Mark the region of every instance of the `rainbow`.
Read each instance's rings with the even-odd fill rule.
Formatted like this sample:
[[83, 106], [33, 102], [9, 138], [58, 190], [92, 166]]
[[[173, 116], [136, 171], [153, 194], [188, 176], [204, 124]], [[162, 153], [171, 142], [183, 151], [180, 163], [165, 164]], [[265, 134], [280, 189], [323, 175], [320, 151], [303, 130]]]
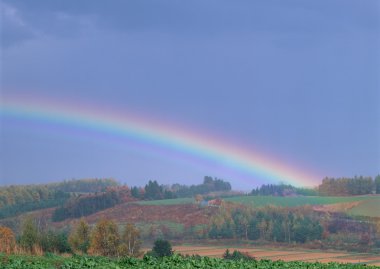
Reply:
[[88, 104], [80, 103], [76, 104], [71, 101], [55, 101], [50, 99], [36, 98], [6, 97], [0, 104], [0, 116], [38, 122], [50, 125], [61, 125], [71, 128], [77, 128], [88, 131], [102, 134], [113, 135], [127, 139], [135, 143], [147, 144], [179, 156], [188, 156], [192, 159], [224, 167], [230, 170], [246, 175], [246, 180], [253, 184], [260, 182], [271, 183], [286, 182], [298, 186], [316, 186], [322, 178], [318, 175], [291, 167], [274, 158], [270, 158], [261, 153], [237, 146], [217, 137], [203, 134], [193, 130], [187, 130], [177, 125], [173, 125], [162, 121], [152, 120], [147, 117], [142, 118], [135, 115], [130, 115], [115, 109], [100, 111], [98, 107], [92, 107]]

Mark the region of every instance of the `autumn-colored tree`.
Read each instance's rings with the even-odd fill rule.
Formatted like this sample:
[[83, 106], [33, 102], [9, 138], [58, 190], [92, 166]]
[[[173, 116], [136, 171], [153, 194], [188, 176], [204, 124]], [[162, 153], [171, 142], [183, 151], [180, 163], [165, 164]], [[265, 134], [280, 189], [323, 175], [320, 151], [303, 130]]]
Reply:
[[72, 231], [69, 237], [69, 243], [71, 247], [74, 251], [77, 251], [83, 253], [87, 253], [88, 249], [90, 245], [90, 227], [83, 217]]
[[20, 238], [20, 243], [22, 247], [23, 247], [28, 251], [32, 252], [33, 250], [34, 244], [35, 246], [38, 242], [38, 233], [37, 228], [35, 224], [31, 218], [28, 218], [23, 224], [23, 225]]
[[94, 229], [91, 234], [89, 253], [94, 254], [105, 256], [114, 256], [112, 257], [118, 256], [118, 251], [120, 239], [117, 226], [116, 226], [115, 222], [111, 220], [102, 219], [98, 221]]
[[202, 202], [203, 200], [203, 196], [199, 194], [197, 194], [194, 199], [196, 200], [194, 201], [198, 204]]
[[119, 252], [121, 255], [125, 255], [135, 257], [137, 257], [141, 255], [140, 247], [141, 248], [140, 232], [134, 224], [128, 223], [125, 226], [123, 234], [121, 239], [122, 243], [119, 247]]
[[4, 226], [0, 226], [0, 252], [7, 253], [5, 254], [10, 254], [14, 251], [15, 243], [15, 239], [13, 231], [9, 228]]

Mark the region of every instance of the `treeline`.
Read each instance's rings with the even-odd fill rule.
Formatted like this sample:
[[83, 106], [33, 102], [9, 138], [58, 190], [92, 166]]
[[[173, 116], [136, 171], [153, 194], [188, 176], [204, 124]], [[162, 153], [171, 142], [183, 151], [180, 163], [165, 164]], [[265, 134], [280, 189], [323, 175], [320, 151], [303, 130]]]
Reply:
[[140, 188], [135, 186], [131, 188], [131, 194], [134, 198], [142, 200], [153, 200], [172, 199], [177, 198], [177, 197], [174, 192], [167, 188], [166, 189], [164, 185], [160, 185], [156, 180], [152, 181], [150, 180], [145, 186], [144, 188]]
[[120, 203], [129, 201], [133, 200], [129, 188], [126, 186], [120, 186], [118, 187], [112, 187], [108, 188], [105, 192], [92, 194], [82, 195], [77, 196], [72, 198], [66, 202], [63, 206], [59, 207], [53, 212], [52, 219], [54, 221], [61, 221], [70, 218], [78, 218], [92, 214], [105, 209], [110, 208]]
[[17, 186], [0, 187], [0, 208], [8, 206], [20, 205], [30, 203], [59, 199], [66, 197], [66, 194], [62, 191], [58, 189], [53, 188], [48, 185], [20, 185]]
[[[14, 188], [10, 188], [15, 195], [10, 194], [12, 197], [12, 199], [18, 199], [22, 192], [26, 196], [15, 202], [8, 203], [0, 208], [0, 219], [11, 217], [22, 213], [45, 208], [54, 207], [64, 203], [71, 197], [70, 193], [66, 193], [59, 190], [53, 190], [41, 191], [45, 189], [42, 185], [41, 188], [34, 186], [25, 189], [16, 187]], [[8, 194], [11, 193], [7, 189]], [[19, 192], [18, 190], [23, 190]], [[42, 192], [39, 193], [38, 190]], [[2, 197], [0, 193], [0, 198]]]
[[66, 180], [62, 182], [56, 183], [29, 185], [15, 185], [0, 187], [0, 207], [31, 203], [49, 200], [61, 199], [68, 196], [66, 193], [83, 192], [87, 193], [104, 191], [108, 187], [119, 185], [114, 179], [82, 179], [80, 180]]
[[118, 186], [118, 183], [112, 179], [82, 179], [80, 180], [67, 180], [62, 182], [45, 184], [8, 186], [4, 187], [0, 187], [0, 219], [14, 216], [26, 212], [46, 208], [55, 207], [64, 204], [72, 197], [81, 193], [97, 192], [105, 190], [113, 186]]
[[115, 257], [126, 256], [136, 257], [141, 254], [140, 247], [141, 247], [140, 234], [139, 230], [132, 224], [127, 223], [121, 232], [113, 220], [100, 219], [92, 229], [83, 218], [71, 229], [70, 233], [53, 230], [43, 230], [39, 229], [35, 222], [29, 218], [23, 223], [20, 235], [16, 238], [13, 232], [10, 228], [4, 226], [0, 226], [0, 251], [8, 254], [15, 253], [41, 254], [45, 252], [58, 253], [72, 253], [98, 255]]
[[354, 251], [368, 251], [372, 248], [380, 248], [380, 220], [368, 218], [357, 218], [341, 213], [331, 213], [315, 212], [310, 205], [296, 208], [289, 208], [269, 206], [264, 208], [256, 209], [245, 207], [228, 208], [228, 204], [219, 209], [218, 213], [212, 217], [206, 232], [206, 238], [219, 239], [258, 240], [263, 241], [289, 243], [308, 243], [320, 248], [327, 247], [339, 248]]
[[193, 197], [198, 194], [203, 195], [212, 192], [231, 191], [231, 184], [223, 179], [213, 178], [210, 176], [205, 176], [202, 184], [188, 186], [186, 185], [174, 184], [170, 187], [179, 198]]
[[161, 185], [156, 181], [150, 181], [146, 184], [144, 188], [132, 187], [131, 192], [132, 196], [139, 199], [152, 200], [168, 199], [179, 198], [194, 197], [196, 195], [201, 194], [201, 195], [210, 193], [211, 192], [226, 192], [231, 191], [231, 184], [228, 182], [217, 178], [213, 178], [209, 176], [205, 176], [202, 184], [188, 186], [186, 185], [174, 184], [170, 186]]
[[375, 193], [380, 194], [380, 175], [377, 175], [374, 180], [370, 177], [356, 176], [353, 178], [324, 178], [322, 182], [319, 186], [319, 194], [323, 196], [342, 196], [359, 195], [363, 195]]
[[208, 233], [209, 238], [216, 239], [229, 239], [260, 240], [291, 243], [292, 242], [304, 243], [308, 241], [318, 240], [322, 238], [323, 231], [323, 227], [320, 221], [318, 214], [307, 208], [290, 209], [277, 207], [267, 207], [262, 209], [256, 210], [249, 208], [235, 208], [231, 210], [223, 209], [215, 216], [211, 220], [211, 224]]
[[376, 194], [380, 194], [380, 174], [374, 178], [370, 177], [356, 176], [352, 178], [329, 178], [327, 177], [323, 179], [321, 184], [316, 188], [303, 188], [295, 187], [291, 185], [287, 184], [263, 184], [262, 186], [252, 190], [249, 194], [255, 196], [259, 195], [266, 196], [294, 196], [298, 195], [309, 196], [315, 196], [319, 195], [324, 196], [346, 196], [359, 195]]
[[[127, 223], [120, 227], [114, 220], [100, 219], [95, 225], [91, 226], [83, 219], [77, 222], [69, 231], [63, 232], [51, 229], [47, 230], [39, 229], [36, 222], [29, 218], [24, 221], [20, 235], [17, 238], [11, 229], [5, 226], [0, 226], [0, 253], [11, 254], [15, 253], [20, 254], [39, 255], [51, 253], [66, 253], [83, 255], [115, 257], [139, 257], [144, 254], [141, 247], [140, 231], [133, 223]], [[173, 255], [174, 253], [170, 242], [161, 238], [155, 241], [152, 249], [145, 253], [144, 258], [153, 257], [159, 258]]]
[[104, 192], [107, 188], [119, 186], [119, 184], [116, 180], [107, 178], [101, 179], [95, 178], [93, 179], [81, 179], [77, 180], [75, 179], [69, 180], [65, 180], [62, 182], [56, 183], [52, 183], [52, 187], [59, 190], [64, 192], [83, 193], [87, 193]]
[[63, 204], [67, 201], [70, 196], [71, 195], [67, 194], [62, 198], [59, 198], [34, 202], [30, 202], [26, 203], [7, 206], [0, 208], [0, 219], [2, 219], [15, 216], [23, 213], [40, 209], [55, 207]]
[[250, 195], [256, 196], [260, 195], [265, 196], [293, 196], [297, 195], [310, 196], [314, 196], [318, 195], [318, 191], [316, 189], [308, 188], [300, 188], [287, 184], [264, 184], [259, 188], [253, 189], [250, 193]]

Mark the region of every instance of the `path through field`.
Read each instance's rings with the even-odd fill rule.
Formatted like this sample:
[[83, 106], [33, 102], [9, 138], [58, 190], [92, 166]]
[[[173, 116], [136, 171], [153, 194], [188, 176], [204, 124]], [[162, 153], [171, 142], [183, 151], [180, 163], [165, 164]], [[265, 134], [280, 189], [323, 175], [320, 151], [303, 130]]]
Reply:
[[[380, 266], [380, 255], [373, 254], [341, 252], [329, 251], [323, 252], [319, 250], [284, 250], [265, 248], [247, 248], [239, 247], [235, 248], [229, 247], [230, 251], [237, 250], [247, 253], [257, 259], [283, 260], [286, 261], [304, 261], [313, 262], [317, 261], [322, 262], [357, 263], [362, 263]], [[201, 256], [222, 257], [227, 247], [219, 246], [191, 246], [187, 245], [185, 246], [176, 246], [172, 248], [177, 252], [186, 255], [186, 254], [190, 255], [197, 254]]]

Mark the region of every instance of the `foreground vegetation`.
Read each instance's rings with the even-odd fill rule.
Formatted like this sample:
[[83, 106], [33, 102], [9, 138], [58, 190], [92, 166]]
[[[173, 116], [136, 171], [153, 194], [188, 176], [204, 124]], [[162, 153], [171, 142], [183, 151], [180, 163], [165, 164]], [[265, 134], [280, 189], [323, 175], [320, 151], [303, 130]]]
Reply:
[[52, 255], [48, 257], [26, 256], [14, 255], [10, 256], [0, 255], [0, 268], [4, 268], [11, 269], [15, 268], [20, 269], [55, 268], [64, 269], [87, 268], [108, 268], [112, 269], [133, 268], [219, 268], [257, 268], [266, 269], [289, 268], [308, 268], [321, 269], [328, 268], [343, 269], [380, 268], [375, 266], [370, 266], [362, 264], [316, 263], [310, 263], [294, 261], [290, 262], [262, 260], [236, 259], [221, 259], [215, 258], [194, 256], [190, 257], [185, 257], [178, 255], [160, 258], [156, 258], [151, 256], [146, 256], [142, 259], [126, 257], [124, 258], [112, 259], [103, 257], [75, 256], [66, 258]]

